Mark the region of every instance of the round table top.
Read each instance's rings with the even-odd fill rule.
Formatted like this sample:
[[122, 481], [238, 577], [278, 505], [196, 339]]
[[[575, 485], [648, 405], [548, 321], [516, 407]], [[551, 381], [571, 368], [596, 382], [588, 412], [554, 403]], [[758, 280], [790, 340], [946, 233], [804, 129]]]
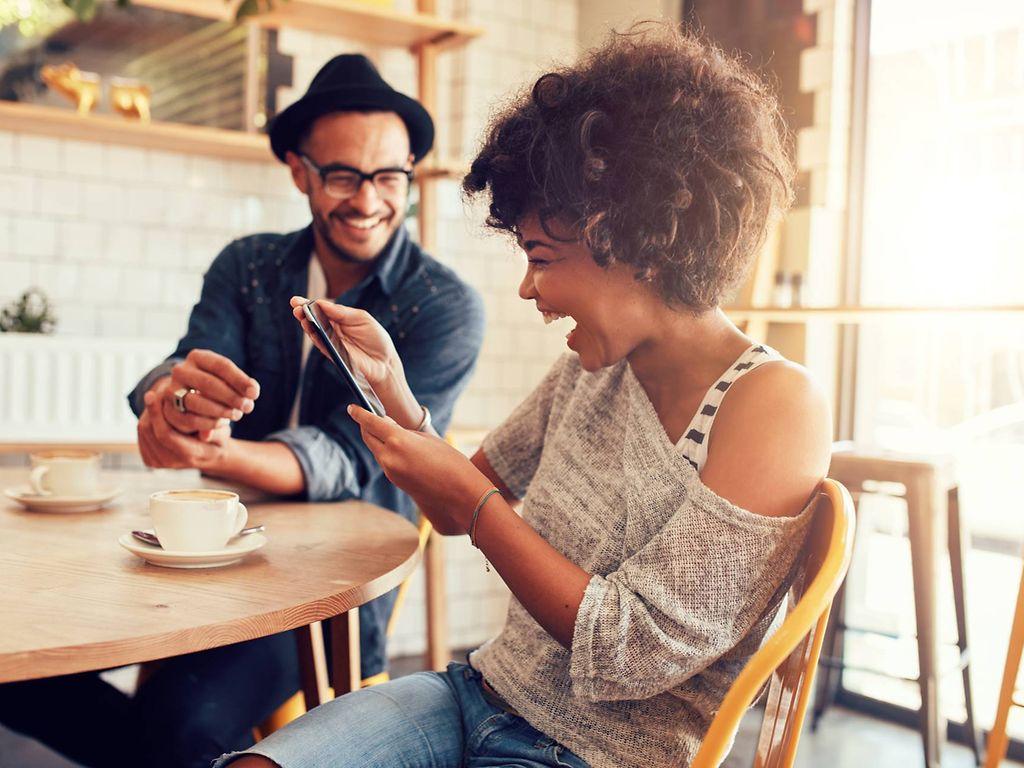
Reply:
[[[112, 505], [100, 511], [81, 513], [32, 512], [0, 496], [0, 617], [0, 683], [108, 668], [211, 648], [277, 633], [343, 613], [396, 587], [420, 560], [416, 527], [394, 513], [364, 502], [312, 503], [272, 500], [241, 493], [249, 512], [249, 524], [265, 523], [267, 544], [238, 563], [220, 568], [188, 570], [153, 566], [122, 548], [117, 539], [130, 530], [150, 527], [145, 498], [154, 491], [175, 488], [232, 486], [191, 472], [161, 471], [152, 472], [105, 471], [102, 479], [125, 490]], [[26, 484], [29, 472], [26, 468], [0, 468], [0, 489]]]

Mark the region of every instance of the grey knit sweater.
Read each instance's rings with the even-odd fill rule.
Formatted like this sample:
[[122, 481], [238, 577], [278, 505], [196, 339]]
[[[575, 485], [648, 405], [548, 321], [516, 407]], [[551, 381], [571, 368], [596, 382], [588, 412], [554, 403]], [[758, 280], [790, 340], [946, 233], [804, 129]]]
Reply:
[[760, 646], [786, 594], [809, 521], [808, 511], [791, 518], [762, 517], [733, 505], [712, 492], [666, 434], [649, 399], [626, 362], [590, 374], [581, 369], [576, 354], [563, 355], [532, 395], [482, 445], [487, 458], [511, 491], [524, 500], [523, 516], [551, 545], [592, 575], [578, 613], [570, 652], [546, 633], [513, 596], [502, 632], [470, 657], [494, 689], [532, 725], [598, 768], [688, 766], [722, 698], [749, 656]]

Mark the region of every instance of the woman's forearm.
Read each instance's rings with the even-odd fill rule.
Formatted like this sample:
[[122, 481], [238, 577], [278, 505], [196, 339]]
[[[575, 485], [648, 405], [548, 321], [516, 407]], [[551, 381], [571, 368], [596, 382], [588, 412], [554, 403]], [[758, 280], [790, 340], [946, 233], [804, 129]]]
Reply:
[[374, 390], [380, 399], [388, 416], [405, 429], [416, 429], [422, 421], [423, 411], [406, 380], [403, 372], [399, 369], [390, 376], [382, 383], [376, 386]]
[[551, 546], [498, 495], [494, 495], [487, 502], [478, 517], [475, 539], [478, 546], [518, 600], [536, 621], [555, 639], [566, 648], [571, 648], [577, 614], [591, 575], [573, 563]]

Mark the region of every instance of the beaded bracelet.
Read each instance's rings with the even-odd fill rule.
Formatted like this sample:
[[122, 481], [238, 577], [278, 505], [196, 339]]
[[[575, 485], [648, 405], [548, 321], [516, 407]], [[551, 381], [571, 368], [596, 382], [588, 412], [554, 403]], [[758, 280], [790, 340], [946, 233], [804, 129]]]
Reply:
[[[497, 488], [493, 487], [483, 493], [477, 503], [472, 516], [468, 532], [471, 544], [475, 547], [479, 549], [476, 540], [476, 528], [479, 515], [484, 506], [491, 496], [501, 493]], [[489, 562], [485, 559], [485, 568], [489, 573], [490, 569]]]

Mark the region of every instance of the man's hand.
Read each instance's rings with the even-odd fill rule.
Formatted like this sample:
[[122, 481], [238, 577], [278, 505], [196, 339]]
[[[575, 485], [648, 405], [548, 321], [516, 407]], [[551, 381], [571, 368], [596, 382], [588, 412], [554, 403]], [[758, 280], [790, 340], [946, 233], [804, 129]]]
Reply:
[[218, 428], [208, 433], [207, 441], [202, 440], [199, 435], [189, 435], [181, 433], [165, 420], [162, 404], [152, 389], [144, 395], [145, 409], [139, 419], [137, 431], [140, 453], [146, 466], [157, 468], [197, 468], [203, 470], [212, 468], [223, 455], [229, 441], [228, 427]]
[[[185, 360], [172, 367], [170, 379], [161, 379], [151, 388], [160, 398], [165, 418], [179, 433], [190, 434], [213, 430], [226, 424], [224, 420], [237, 421], [252, 411], [260, 390], [258, 382], [246, 374], [228, 358], [212, 351], [196, 349], [189, 352]], [[181, 413], [174, 404], [173, 393], [181, 388], [198, 390], [185, 396], [186, 413]]]
[[[138, 422], [139, 447], [144, 461], [150, 467], [211, 469], [221, 457], [230, 441], [229, 420], [236, 421], [253, 410], [255, 400], [259, 394], [259, 385], [227, 358], [208, 350], [192, 350], [184, 361], [174, 366], [170, 376], [159, 379], [144, 396], [145, 410]], [[198, 390], [187, 395], [185, 399], [186, 413], [181, 413], [174, 404], [174, 392], [182, 388]]]

